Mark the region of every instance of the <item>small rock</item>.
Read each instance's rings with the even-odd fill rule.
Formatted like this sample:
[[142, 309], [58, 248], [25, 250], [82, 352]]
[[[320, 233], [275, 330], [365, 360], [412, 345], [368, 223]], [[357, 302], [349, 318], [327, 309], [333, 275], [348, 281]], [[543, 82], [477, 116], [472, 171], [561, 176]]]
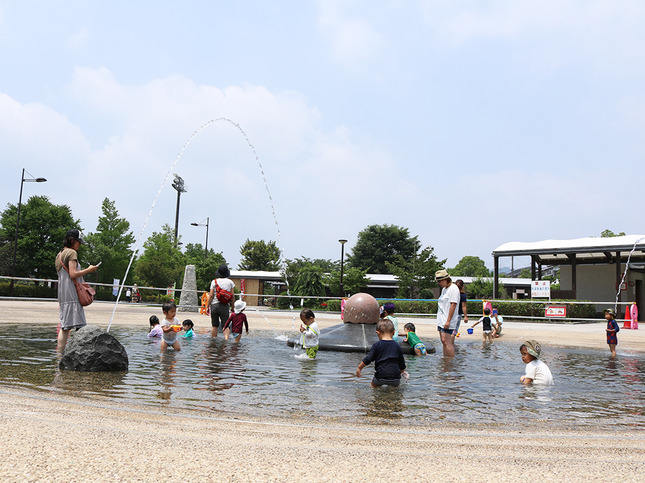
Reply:
[[85, 371], [90, 372], [118, 372], [127, 371], [129, 362], [126, 350], [118, 340], [100, 327], [93, 325], [87, 325], [74, 333], [69, 339], [59, 364], [61, 370]]

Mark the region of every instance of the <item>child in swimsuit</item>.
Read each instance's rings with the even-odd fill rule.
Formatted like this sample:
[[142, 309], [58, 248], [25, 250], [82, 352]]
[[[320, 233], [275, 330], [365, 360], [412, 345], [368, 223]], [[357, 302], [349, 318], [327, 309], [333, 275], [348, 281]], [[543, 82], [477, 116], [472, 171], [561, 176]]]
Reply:
[[404, 328], [406, 337], [405, 341], [412, 347], [414, 351], [417, 356], [426, 355], [427, 351], [425, 344], [418, 337], [415, 332], [417, 328], [411, 323], [405, 323]]
[[158, 317], [156, 315], [152, 315], [149, 319], [150, 326], [150, 330], [147, 336], [152, 338], [153, 337], [162, 337], [163, 334]]
[[492, 342], [493, 337], [492, 334], [493, 331], [492, 326], [492, 322], [490, 316], [490, 309], [486, 308], [484, 311], [484, 316], [480, 318], [477, 322], [473, 324], [473, 328], [480, 323], [484, 324], [483, 325], [483, 340], [484, 344], [487, 341]]

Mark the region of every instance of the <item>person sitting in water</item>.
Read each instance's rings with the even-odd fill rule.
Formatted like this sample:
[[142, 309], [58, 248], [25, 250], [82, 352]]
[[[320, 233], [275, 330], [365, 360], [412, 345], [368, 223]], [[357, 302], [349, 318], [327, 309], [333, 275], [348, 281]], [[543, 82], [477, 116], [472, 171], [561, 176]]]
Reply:
[[174, 328], [183, 329], [179, 321], [176, 317], [177, 308], [175, 302], [167, 302], [162, 305], [162, 310], [165, 315], [165, 317], [161, 324], [161, 327], [163, 332], [161, 344], [161, 350], [166, 350], [169, 346], [173, 347], [176, 351], [180, 351], [180, 345], [177, 339], [177, 332]]
[[499, 338], [501, 334], [503, 321], [503, 317], [498, 314], [498, 309], [493, 309], [491, 319], [493, 330], [493, 338]]
[[398, 342], [398, 319], [394, 316], [395, 308], [395, 304], [392, 302], [388, 302], [383, 305], [383, 307], [385, 314], [385, 318], [389, 319], [393, 323], [394, 329], [393, 340]]
[[147, 336], [150, 337], [162, 337], [163, 333], [162, 328], [161, 330], [160, 322], [157, 316], [156, 315], [152, 315], [149, 319], [150, 326], [150, 330]]
[[246, 315], [243, 312], [247, 303], [241, 300], [237, 300], [234, 304], [234, 308], [233, 312], [229, 317], [226, 322], [223, 329], [226, 341], [229, 339], [229, 324], [231, 334], [234, 339], [234, 342], [240, 342], [242, 334], [243, 326], [246, 330], [246, 334], [248, 335], [248, 323]]
[[536, 384], [553, 385], [553, 377], [551, 372], [547, 365], [539, 359], [541, 352], [541, 346], [536, 340], [530, 340], [524, 342], [520, 347], [521, 356], [523, 361], [526, 365], [525, 375], [520, 377], [520, 382], [524, 384]]
[[187, 319], [182, 322], [182, 327], [185, 332], [185, 333], [182, 338], [191, 338], [195, 335], [193, 330], [194, 328], [194, 324], [191, 319]]
[[359, 364], [355, 374], [359, 379], [362, 375], [362, 369], [368, 365], [373, 361], [375, 362], [375, 373], [370, 384], [374, 388], [386, 385], [398, 387], [402, 376], [407, 378], [406, 366], [402, 351], [398, 343], [392, 339], [394, 332], [394, 327], [391, 321], [387, 318], [379, 321], [376, 326], [376, 330], [379, 340], [373, 344], [368, 354]]
[[412, 323], [407, 323], [404, 325], [405, 335], [405, 340], [412, 348], [417, 356], [425, 355], [427, 354], [427, 350], [425, 345], [419, 338], [416, 334], [416, 326]]

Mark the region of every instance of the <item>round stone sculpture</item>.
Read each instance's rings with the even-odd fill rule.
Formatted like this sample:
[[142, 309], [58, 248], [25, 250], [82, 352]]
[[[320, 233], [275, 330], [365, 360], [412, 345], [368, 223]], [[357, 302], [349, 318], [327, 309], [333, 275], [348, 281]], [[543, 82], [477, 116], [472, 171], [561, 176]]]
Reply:
[[343, 318], [344, 323], [362, 324], [376, 324], [379, 319], [379, 305], [375, 298], [371, 295], [366, 293], [357, 293], [350, 297], [346, 303]]

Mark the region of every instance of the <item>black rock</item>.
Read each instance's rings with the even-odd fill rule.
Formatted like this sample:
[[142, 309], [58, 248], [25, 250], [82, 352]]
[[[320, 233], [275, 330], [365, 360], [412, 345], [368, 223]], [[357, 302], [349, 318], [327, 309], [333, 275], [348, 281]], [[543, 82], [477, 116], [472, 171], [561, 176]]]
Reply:
[[61, 370], [85, 371], [90, 372], [118, 372], [127, 371], [129, 362], [126, 350], [118, 340], [100, 327], [92, 325], [87, 325], [71, 335], [59, 364]]

